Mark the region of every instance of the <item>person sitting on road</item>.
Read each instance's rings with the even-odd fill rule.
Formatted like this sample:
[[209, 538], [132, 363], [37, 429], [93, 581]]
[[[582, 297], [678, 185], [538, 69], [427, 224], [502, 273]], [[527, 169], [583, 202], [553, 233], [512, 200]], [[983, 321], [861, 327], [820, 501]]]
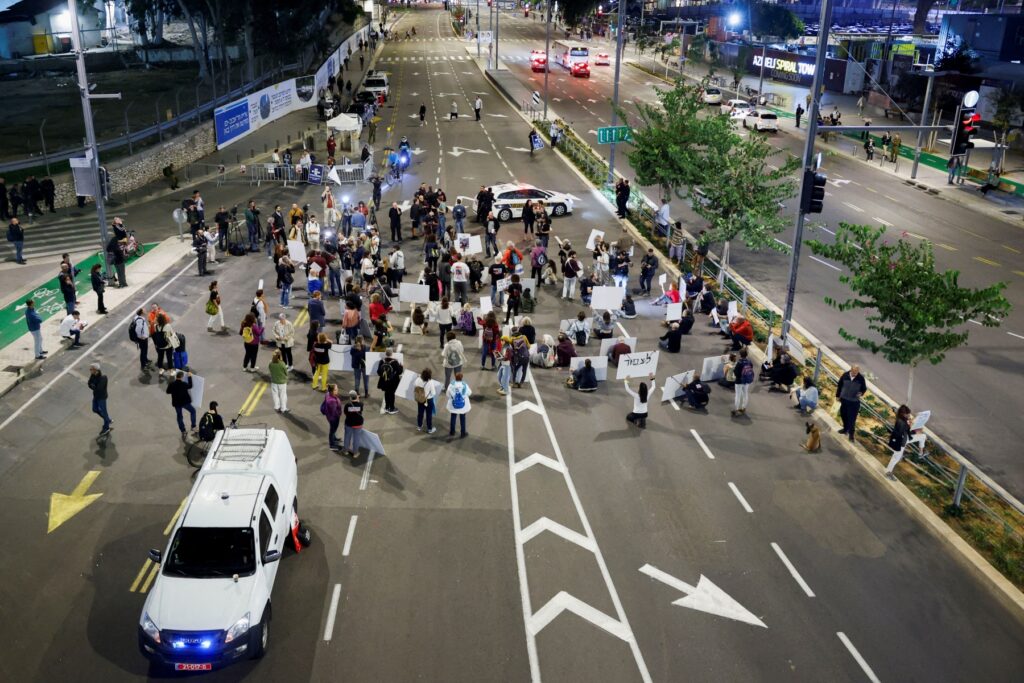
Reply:
[[789, 354], [783, 353], [780, 358], [780, 362], [772, 367], [770, 374], [771, 385], [768, 391], [780, 391], [789, 393], [791, 387], [794, 383], [799, 373], [795, 364], [793, 364]]
[[592, 365], [591, 359], [588, 358], [584, 360], [584, 364], [579, 366], [572, 374], [570, 386], [581, 392], [594, 392], [598, 387], [598, 382], [596, 377], [596, 373]]
[[686, 406], [694, 410], [705, 410], [709, 400], [710, 388], [701, 379], [700, 373], [695, 373], [691, 382], [682, 387], [683, 395], [686, 400]]
[[530, 364], [537, 367], [550, 368], [554, 366], [556, 354], [556, 344], [554, 339], [549, 335], [545, 334], [540, 342], [533, 346], [531, 350]]
[[608, 339], [612, 338], [614, 330], [614, 321], [610, 311], [604, 311], [601, 315], [594, 315], [592, 327], [594, 336], [598, 339]]
[[637, 317], [637, 314], [634, 301], [631, 294], [625, 294], [623, 300], [621, 309], [617, 313], [618, 316], [626, 319], [633, 319]]
[[617, 339], [616, 344], [611, 347], [607, 355], [609, 361], [612, 365], [617, 366], [619, 359], [622, 355], [632, 353], [632, 349], [626, 342], [626, 338], [620, 335]]
[[723, 367], [723, 377], [718, 380], [718, 384], [723, 387], [729, 389], [733, 389], [735, 386], [735, 368], [737, 361], [737, 354], [731, 352], [726, 358]]
[[688, 309], [684, 308], [682, 317], [678, 322], [681, 334], [686, 335], [690, 334], [695, 321], [692, 312]]
[[666, 305], [670, 303], [679, 303], [681, 300], [681, 296], [676, 283], [670, 283], [668, 290], [665, 290], [663, 294], [651, 304], [657, 306]]
[[588, 343], [590, 335], [590, 329], [586, 322], [586, 314], [581, 310], [577, 315], [575, 320], [572, 320], [565, 331], [569, 338], [573, 340], [576, 346], [583, 346]]
[[660, 348], [671, 353], [679, 353], [681, 349], [681, 342], [682, 332], [679, 323], [672, 322], [669, 330], [659, 339], [658, 344]]
[[795, 400], [796, 404], [794, 408], [799, 410], [804, 414], [811, 414], [816, 410], [819, 397], [819, 392], [811, 377], [805, 376], [803, 379], [803, 386], [800, 388], [795, 388], [791, 393], [791, 397]]
[[571, 358], [576, 357], [577, 353], [576, 349], [569, 337], [564, 333], [559, 333], [558, 342], [555, 350], [556, 358], [555, 366], [568, 368], [571, 363]]

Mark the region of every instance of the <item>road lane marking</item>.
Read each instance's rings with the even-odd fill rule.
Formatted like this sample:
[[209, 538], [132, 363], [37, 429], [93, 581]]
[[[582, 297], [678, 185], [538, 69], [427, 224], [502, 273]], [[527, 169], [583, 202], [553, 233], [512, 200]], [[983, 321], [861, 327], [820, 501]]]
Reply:
[[1014, 270], [1013, 273], [1019, 276], [1024, 277], [1024, 271], [1018, 270]]
[[842, 272], [840, 268], [823, 260], [812, 255], [809, 255], [808, 258], [834, 270]]
[[780, 559], [789, 571], [791, 575], [808, 597], [815, 598], [815, 594], [801, 576], [777, 543], [773, 542], [770, 544]]
[[733, 482], [727, 482], [729, 487], [732, 491], [740, 503], [747, 513], [753, 513], [753, 510], [742, 494]]
[[859, 213], [863, 213], [864, 211], [865, 210], [855, 205], [848, 202], [843, 202], [843, 204], [851, 209], [852, 209]]
[[692, 435], [697, 442], [700, 447], [709, 459], [715, 459], [715, 457], [695, 429], [691, 429], [690, 431]]
[[370, 450], [368, 460], [361, 478], [359, 490], [366, 490], [368, 485], [371, 471], [375, 456], [375, 452]]
[[669, 402], [673, 409], [677, 411], [678, 411], [682, 410], [680, 409], [678, 403], [674, 400], [676, 399], [670, 399]]
[[1024, 336], [1011, 332], [1007, 332], [1007, 334], [1013, 337], [1024, 340]]
[[151, 562], [152, 568], [148, 576], [138, 592], [144, 594], [148, 592], [159, 570], [160, 565], [154, 562]]
[[332, 595], [331, 601], [325, 626], [323, 640], [327, 642], [331, 641], [339, 602], [341, 593], [341, 584], [337, 583], [334, 587]]
[[974, 259], [975, 260], [988, 265], [996, 267], [1000, 267], [1000, 264], [998, 262], [979, 256], [975, 256]]
[[971, 319], [967, 321], [969, 322], [979, 326], [982, 326], [982, 323], [979, 321], [972, 319]]
[[1007, 250], [1013, 253], [1019, 254], [1022, 253], [1021, 250], [1011, 247], [1007, 245], [1003, 244], [1002, 247]]
[[182, 500], [173, 516], [164, 530], [162, 535], [167, 536], [180, 516], [188, 499], [186, 496]]
[[893, 227], [893, 224], [881, 218], [877, 217], [873, 217], [873, 220], [887, 227]]
[[880, 681], [866, 661], [855, 647], [847, 636], [842, 632], [836, 632], [837, 636], [853, 657], [867, 677], [872, 683], [880, 683]]
[[[71, 363], [40, 389], [29, 397], [0, 424], [0, 430], [2, 430], [16, 419], [37, 400], [46, 393], [61, 379], [68, 374], [80, 363], [91, 355], [109, 338], [116, 333], [120, 333], [135, 315], [135, 306], [132, 311], [106, 333], [79, 352]], [[176, 280], [196, 264], [197, 259], [191, 259], [186, 265], [141, 303], [137, 308], [144, 308], [153, 301]]]
[[239, 412], [244, 416], [250, 416], [262, 397], [268, 386], [266, 381], [261, 381], [254, 385], [242, 406]]
[[891, 196], [886, 194], [887, 195], [883, 195], [885, 198], [893, 202], [898, 203], [899, 203], [899, 200]]
[[344, 543], [342, 554], [344, 557], [349, 555], [358, 517], [356, 514], [351, 516], [346, 537]]
[[152, 562], [150, 559], [146, 559], [143, 564], [135, 579], [129, 588], [130, 592], [136, 592], [136, 591], [143, 579]]
[[945, 250], [950, 251], [957, 251], [957, 248], [952, 246], [945, 243], [935, 243], [935, 246], [937, 246]]

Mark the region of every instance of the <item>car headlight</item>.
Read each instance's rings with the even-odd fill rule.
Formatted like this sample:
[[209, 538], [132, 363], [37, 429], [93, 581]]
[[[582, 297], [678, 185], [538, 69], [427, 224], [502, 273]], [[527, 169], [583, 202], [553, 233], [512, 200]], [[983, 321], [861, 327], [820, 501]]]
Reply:
[[141, 622], [141, 627], [148, 637], [150, 637], [155, 643], [161, 643], [160, 632], [158, 628], [148, 615], [148, 613], [145, 613]]
[[248, 632], [250, 625], [249, 618], [251, 614], [247, 613], [233, 624], [228, 630], [225, 639], [225, 643], [230, 643]]

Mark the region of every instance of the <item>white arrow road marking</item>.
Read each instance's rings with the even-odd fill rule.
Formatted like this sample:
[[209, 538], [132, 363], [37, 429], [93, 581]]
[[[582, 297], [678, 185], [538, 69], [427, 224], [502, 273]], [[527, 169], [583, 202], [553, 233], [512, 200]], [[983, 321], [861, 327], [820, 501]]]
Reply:
[[400, 212], [404, 212], [408, 211], [411, 206], [412, 202], [409, 200], [404, 200], [399, 206]]
[[528, 401], [523, 401], [511, 407], [511, 414], [514, 416], [526, 410], [529, 410], [540, 415], [544, 414], [543, 410], [535, 403], [527, 400]]
[[426, 151], [422, 149], [417, 147], [417, 148], [410, 150], [413, 155], [419, 155], [425, 152]]
[[597, 135], [597, 131], [593, 129], [591, 129], [587, 131], [588, 133], [596, 136]]
[[480, 154], [487, 154], [486, 150], [478, 149], [465, 148], [457, 146], [453, 146], [452, 150], [448, 151], [448, 155], [449, 154], [456, 157], [460, 156], [465, 153]]
[[583, 602], [565, 591], [561, 591], [532, 616], [529, 620], [527, 627], [531, 634], [535, 636], [564, 611], [568, 610], [583, 619], [627, 642], [633, 642], [633, 636], [630, 630], [619, 621], [612, 617]]
[[543, 532], [548, 531], [571, 543], [575, 544], [591, 552], [595, 552], [596, 548], [596, 544], [593, 539], [587, 537], [545, 517], [542, 517], [522, 530], [521, 542], [525, 544]]
[[599, 101], [594, 99], [588, 98], [587, 102], [588, 101], [590, 103], [596, 103]]
[[563, 100], [560, 98], [556, 97], [552, 97], [551, 99], [556, 102], [560, 102]]
[[411, 95], [412, 96], [414, 97], [419, 96], [419, 93], [417, 92], [412, 92]]
[[648, 564], [646, 564], [638, 570], [644, 574], [677, 590], [686, 594], [683, 598], [676, 599], [672, 604], [743, 622], [751, 625], [768, 628], [763, 622], [732, 598], [705, 576], [700, 576], [697, 586], [692, 586]]
[[419, 118], [419, 115], [417, 114], [413, 114], [409, 115], [410, 120], [411, 119], [415, 119]]
[[503, 114], [497, 114], [487, 113], [486, 115], [491, 117], [502, 118], [507, 118], [507, 116]]
[[515, 463], [512, 468], [514, 473], [518, 474], [527, 469], [535, 465], [542, 465], [558, 472], [562, 473], [566, 470], [559, 462], [542, 454], [535, 452], [528, 457]]
[[829, 179], [828, 182], [838, 187], [841, 187], [845, 185], [850, 183], [851, 181], [847, 179]]

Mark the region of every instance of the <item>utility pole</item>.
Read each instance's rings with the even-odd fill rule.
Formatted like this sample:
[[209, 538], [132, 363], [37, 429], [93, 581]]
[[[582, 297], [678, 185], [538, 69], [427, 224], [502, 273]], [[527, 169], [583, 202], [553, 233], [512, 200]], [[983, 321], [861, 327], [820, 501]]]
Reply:
[[[939, 72], [928, 70], [924, 70], [918, 73], [928, 78], [928, 80], [920, 122], [921, 127], [926, 125], [929, 110], [932, 98], [934, 82], [936, 77], [945, 75], [949, 72]], [[924, 131], [918, 133], [915, 149], [914, 161], [912, 166], [910, 178], [915, 180], [918, 170]]]
[[[623, 33], [625, 9], [625, 0], [619, 0], [618, 11], [618, 22], [616, 48], [616, 55], [613, 98], [613, 105], [611, 117], [611, 126], [615, 127], [617, 123], [617, 109], [619, 102], [619, 84], [623, 51]], [[613, 185], [615, 181], [614, 175], [616, 143], [612, 142], [609, 157], [608, 185]], [[680, 79], [682, 76], [682, 67], [680, 61]], [[680, 39], [682, 46], [682, 35]]]
[[90, 94], [84, 52], [81, 42], [80, 28], [77, 10], [77, 0], [67, 0], [71, 23], [71, 37], [76, 59], [78, 85], [80, 93], [86, 138], [86, 148], [89, 159], [90, 174], [95, 184], [95, 201], [100, 230], [101, 252], [105, 273], [108, 278], [113, 277], [107, 255], [108, 235], [103, 192], [104, 184], [100, 178], [100, 170], [91, 103], [91, 99], [121, 99], [120, 94], [95, 95]]
[[495, 29], [493, 38], [494, 40], [494, 68], [499, 69], [499, 46], [500, 24], [499, 20], [500, 18], [500, 8], [498, 4], [498, 0], [491, 1], [495, 8]]
[[551, 0], [547, 0], [545, 9], [546, 13], [546, 40], [544, 74], [544, 120], [547, 121], [548, 111], [548, 85], [550, 65], [550, 53], [551, 27], [553, 16]]
[[481, 45], [479, 36], [480, 30], [480, 0], [476, 0], [476, 36], [478, 59], [482, 58], [481, 57]]
[[[831, 25], [833, 0], [822, 0], [820, 16], [815, 67], [812, 84], [812, 96], [808, 113], [808, 128], [804, 154], [804, 169], [802, 185], [808, 183], [813, 174], [805, 171], [813, 171], [815, 166], [814, 151], [822, 84], [824, 77], [829, 30]], [[794, 239], [791, 256], [789, 277], [781, 332], [782, 340], [786, 341], [792, 320], [798, 271], [805, 217], [801, 208], [797, 211]], [[801, 186], [801, 198], [805, 189]]]

